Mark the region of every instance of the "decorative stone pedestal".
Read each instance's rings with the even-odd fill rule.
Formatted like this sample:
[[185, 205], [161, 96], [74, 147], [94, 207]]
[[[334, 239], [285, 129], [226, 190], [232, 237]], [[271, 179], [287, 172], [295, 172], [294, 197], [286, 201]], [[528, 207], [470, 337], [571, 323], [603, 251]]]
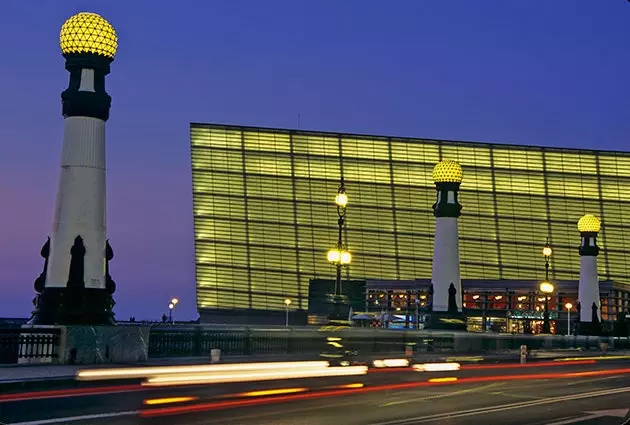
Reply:
[[575, 334], [579, 336], [601, 336], [602, 330], [601, 322], [576, 322]]
[[61, 347], [60, 355], [63, 363], [72, 364], [128, 363], [133, 363], [148, 360], [149, 327], [143, 326], [66, 326], [66, 332], [65, 345]]

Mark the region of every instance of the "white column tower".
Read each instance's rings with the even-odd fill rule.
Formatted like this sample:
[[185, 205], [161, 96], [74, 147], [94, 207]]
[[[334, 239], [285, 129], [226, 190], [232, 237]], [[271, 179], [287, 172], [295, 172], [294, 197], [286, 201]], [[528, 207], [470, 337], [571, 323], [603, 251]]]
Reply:
[[[437, 313], [446, 312], [456, 314], [462, 312], [462, 298], [459, 257], [458, 228], [458, 218], [461, 214], [462, 207], [458, 201], [458, 191], [463, 178], [463, 172], [461, 167], [457, 162], [450, 160], [443, 160], [435, 166], [432, 174], [437, 193], [437, 200], [433, 207], [436, 223], [432, 272], [432, 283], [433, 287], [432, 302], [432, 310]], [[453, 298], [451, 284], [454, 289], [454, 299], [457, 309], [448, 298]]]
[[[577, 226], [581, 236], [581, 243], [579, 248], [580, 260], [580, 274], [578, 296], [578, 300], [580, 304], [580, 315], [579, 319], [581, 323], [601, 322], [601, 310], [597, 264], [597, 257], [599, 253], [599, 249], [596, 239], [601, 227], [601, 223], [600, 219], [592, 215], [585, 215], [579, 219]], [[585, 326], [581, 326], [582, 330], [586, 330]]]
[[40, 293], [33, 320], [37, 324], [113, 324], [112, 296], [115, 286], [108, 273], [108, 261], [114, 256], [106, 237], [106, 193], [105, 126], [109, 116], [111, 97], [105, 92], [105, 77], [110, 71], [110, 64], [113, 60], [117, 49], [117, 38], [114, 28], [102, 17], [93, 13], [80, 13], [71, 17], [63, 24], [60, 34], [60, 45], [70, 76], [68, 88], [62, 94], [62, 114], [64, 118], [64, 130], [60, 174], [56, 199], [52, 232], [48, 246], [47, 269], [36, 283], [36, 291]]

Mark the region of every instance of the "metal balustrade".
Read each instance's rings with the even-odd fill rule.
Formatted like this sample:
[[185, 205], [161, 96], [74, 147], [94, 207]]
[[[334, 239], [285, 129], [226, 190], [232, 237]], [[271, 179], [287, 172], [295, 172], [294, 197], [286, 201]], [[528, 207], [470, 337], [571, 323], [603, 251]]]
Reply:
[[[340, 342], [344, 348], [366, 354], [405, 352], [410, 348], [417, 353], [427, 352], [444, 353], [488, 353], [519, 349], [524, 344], [530, 350], [599, 349], [601, 341], [607, 341], [611, 350], [630, 350], [630, 337], [543, 336], [412, 331], [396, 331], [376, 329], [359, 329], [325, 330], [290, 328], [284, 329], [220, 328], [198, 325], [194, 326], [151, 326], [149, 341], [149, 358], [209, 356], [211, 349], [220, 349], [223, 356], [267, 356], [292, 354], [309, 356], [318, 354], [326, 350], [329, 337], [341, 338]], [[5, 327], [0, 329], [0, 364], [16, 364], [22, 359], [50, 359], [54, 362], [59, 358], [61, 334], [61, 328], [31, 328]]]
[[38, 328], [0, 328], [0, 364], [7, 364], [18, 363], [20, 359], [57, 359], [59, 356], [59, 350], [61, 329], [55, 328], [46, 329]]

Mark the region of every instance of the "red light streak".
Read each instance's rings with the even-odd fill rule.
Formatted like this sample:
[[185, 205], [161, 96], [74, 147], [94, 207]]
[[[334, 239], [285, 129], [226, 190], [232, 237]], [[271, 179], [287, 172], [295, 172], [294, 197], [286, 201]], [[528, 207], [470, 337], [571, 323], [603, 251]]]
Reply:
[[578, 361], [560, 362], [553, 362], [549, 361], [545, 362], [535, 362], [522, 364], [518, 363], [484, 364], [486, 365], [462, 365], [461, 370], [472, 370], [495, 369], [518, 368], [545, 367], [561, 366], [574, 365], [579, 365], [594, 364], [597, 362], [594, 360], [576, 360]]
[[332, 397], [338, 395], [357, 394], [393, 390], [407, 389], [439, 385], [451, 385], [495, 381], [570, 378], [577, 378], [583, 376], [598, 376], [630, 373], [630, 368], [616, 369], [594, 371], [558, 373], [549, 373], [514, 375], [500, 375], [464, 378], [460, 378], [456, 381], [446, 382], [432, 382], [424, 381], [382, 385], [352, 389], [340, 390], [327, 390], [309, 393], [287, 396], [278, 396], [255, 399], [203, 403], [189, 406], [177, 406], [145, 410], [138, 414], [142, 417], [151, 417], [226, 409], [238, 407], [248, 407], [280, 402], [287, 402], [317, 398]]
[[132, 385], [125, 385], [101, 387], [83, 388], [79, 388], [56, 390], [37, 391], [11, 394], [0, 395], [0, 403], [5, 402], [11, 402], [38, 399], [55, 398], [75, 396], [85, 396], [102, 394], [107, 393], [116, 393], [137, 391], [142, 390], [146, 390], [146, 388], [138, 384]]

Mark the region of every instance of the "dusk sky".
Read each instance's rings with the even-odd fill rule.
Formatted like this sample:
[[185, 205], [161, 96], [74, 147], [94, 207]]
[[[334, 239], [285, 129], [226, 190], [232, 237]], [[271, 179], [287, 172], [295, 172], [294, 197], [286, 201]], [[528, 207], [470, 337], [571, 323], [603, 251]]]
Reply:
[[0, 38], [3, 42], [0, 114], [0, 317], [27, 317], [32, 310], [33, 282], [43, 268], [39, 250], [51, 230], [62, 140], [61, 91], [67, 87], [68, 77], [58, 44], [59, 28], [68, 17], [80, 11], [98, 12], [116, 28], [120, 46], [105, 87], [114, 100], [107, 128], [108, 236], [116, 254], [110, 269], [117, 286], [115, 311], [118, 319], [159, 319], [172, 295], [180, 298], [176, 319], [196, 319], [189, 139], [188, 130], [190, 121], [295, 128], [299, 113], [301, 129], [611, 150], [629, 150], [630, 119], [630, 4], [625, 0], [316, 0], [147, 1], [3, 0], [0, 10]]

